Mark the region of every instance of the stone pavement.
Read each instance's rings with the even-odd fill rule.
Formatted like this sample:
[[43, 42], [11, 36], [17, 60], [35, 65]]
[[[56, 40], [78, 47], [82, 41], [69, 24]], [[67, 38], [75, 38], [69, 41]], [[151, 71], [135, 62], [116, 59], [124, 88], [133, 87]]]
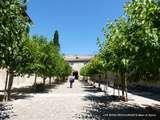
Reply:
[[[36, 94], [30, 93], [28, 97], [11, 101], [7, 103], [12, 109], [9, 114], [10, 117], [9, 120], [83, 120], [107, 120], [109, 114], [107, 113], [111, 113], [111, 115], [116, 115], [119, 113], [123, 113], [122, 115], [127, 115], [129, 114], [124, 114], [125, 113], [129, 113], [133, 116], [138, 114], [140, 110], [140, 114], [143, 118], [143, 115], [147, 115], [149, 114], [145, 114], [144, 109], [137, 105], [129, 104], [128, 106], [126, 102], [118, 102], [116, 98], [112, 96], [107, 96], [102, 92], [96, 90], [92, 87], [84, 84], [84, 83], [77, 81], [75, 81], [74, 85], [73, 83], [73, 88], [69, 88], [69, 83], [67, 82], [57, 86], [57, 87], [52, 89], [47, 93], [40, 93]], [[152, 112], [151, 116], [155, 117], [157, 115]], [[134, 96], [133, 99], [136, 99], [137, 96]], [[145, 97], [144, 102], [145, 104], [145, 99], [148, 99], [146, 98]], [[126, 116], [124, 117], [128, 119]]]

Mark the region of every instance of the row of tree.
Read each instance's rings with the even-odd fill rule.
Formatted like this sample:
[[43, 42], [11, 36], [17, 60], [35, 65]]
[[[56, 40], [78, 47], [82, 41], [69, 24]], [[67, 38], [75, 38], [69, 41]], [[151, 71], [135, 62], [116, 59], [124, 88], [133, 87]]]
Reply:
[[121, 17], [117, 19], [113, 22], [109, 22], [103, 29], [105, 38], [104, 42], [102, 44], [98, 39], [99, 47], [99, 52], [97, 56], [88, 64], [81, 70], [81, 75], [87, 75], [91, 76], [98, 73], [105, 73], [110, 70], [112, 73], [116, 74], [118, 78], [116, 82], [121, 87], [122, 91], [122, 95], [127, 101], [127, 81], [135, 81], [144, 80], [151, 81], [159, 80], [160, 76], [159, 77], [160, 67], [160, 11], [160, 0], [133, 0], [125, 4], [124, 9], [125, 17]]
[[43, 78], [43, 82], [45, 85], [45, 81], [48, 76], [50, 79], [50, 84], [51, 82], [51, 77], [56, 76], [57, 76], [57, 78], [68, 76], [71, 72], [71, 68], [68, 63], [65, 62], [62, 55], [60, 53], [60, 49], [58, 31], [56, 31], [54, 36], [54, 40], [50, 42], [48, 42], [47, 38], [46, 38], [42, 36], [37, 36], [29, 37], [29, 28], [32, 23], [31, 19], [29, 17], [26, 12], [27, 7], [26, 0], [1, 0], [0, 3], [0, 37], [0, 68], [4, 68], [8, 70], [7, 71], [5, 86], [5, 96], [7, 96], [7, 99], [10, 99], [11, 90], [13, 82], [14, 76], [20, 75], [31, 74], [35, 74], [35, 85], [37, 76], [41, 76]]
[[[27, 45], [24, 47], [28, 47], [28, 52], [29, 54], [30, 55], [23, 59], [25, 59], [25, 67], [24, 65], [21, 71], [20, 69], [20, 72], [26, 74], [26, 73], [31, 74], [35, 73], [35, 85], [37, 76], [39, 76], [43, 78], [43, 83], [45, 86], [45, 82], [46, 78], [49, 78], [49, 83], [51, 83], [51, 78], [56, 76], [58, 80], [59, 79], [63, 78], [64, 81], [65, 79], [65, 77], [71, 74], [72, 69], [71, 68], [69, 64], [69, 63], [66, 62], [63, 57], [60, 53], [60, 47], [55, 44], [55, 36], [53, 40], [54, 41], [48, 42], [47, 38], [46, 38], [42, 36], [34, 36], [25, 42], [27, 42]], [[55, 33], [56, 35], [56, 32]]]

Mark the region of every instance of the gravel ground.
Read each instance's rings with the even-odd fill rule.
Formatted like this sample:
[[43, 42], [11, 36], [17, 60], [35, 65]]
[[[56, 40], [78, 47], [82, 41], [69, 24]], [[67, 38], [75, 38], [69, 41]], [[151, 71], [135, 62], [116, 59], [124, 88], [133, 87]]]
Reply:
[[[94, 88], [88, 85], [78, 81], [75, 81], [73, 88], [69, 88], [69, 83], [67, 82], [57, 86], [56, 87], [49, 90], [48, 92], [44, 93], [39, 93], [35, 94], [31, 93], [24, 94], [27, 96], [8, 102], [5, 106], [9, 105], [8, 113], [7, 112], [5, 113], [8, 118], [9, 115], [9, 120], [113, 120], [121, 120], [142, 119], [146, 120], [148, 118], [149, 120], [156, 119], [157, 119], [158, 116], [160, 112], [160, 108], [158, 104], [160, 105], [159, 101], [150, 101], [152, 102], [156, 102], [151, 104], [154, 105], [156, 104], [156, 110], [155, 107], [149, 107], [146, 105], [149, 101], [151, 99], [145, 98], [139, 97], [135, 95], [129, 94], [132, 99], [132, 101], [127, 103], [125, 102], [120, 101], [117, 97], [109, 95], [106, 96], [103, 92], [98, 91]], [[144, 102], [143, 102], [146, 106], [147, 107], [140, 107], [138, 103], [135, 104], [133, 101], [135, 99], [136, 101], [136, 97], [140, 99], [140, 104], [143, 100]], [[110, 94], [112, 89], [108, 89]], [[146, 101], [148, 102], [145, 104], [145, 100]]]
[[83, 92], [83, 88], [81, 87], [81, 83], [77, 81], [74, 82], [73, 88], [69, 88], [69, 83], [67, 82], [61, 85], [56, 88], [50, 90], [49, 93], [33, 94], [29, 94], [30, 97], [23, 99], [14, 100], [8, 103], [9, 104], [11, 104], [13, 108], [13, 112], [10, 116], [10, 119], [13, 120], [75, 120], [77, 119], [76, 116], [77, 113], [81, 113], [83, 111], [83, 107], [90, 101], [85, 101], [84, 102], [83, 97], [88, 95], [90, 93], [86, 92]]

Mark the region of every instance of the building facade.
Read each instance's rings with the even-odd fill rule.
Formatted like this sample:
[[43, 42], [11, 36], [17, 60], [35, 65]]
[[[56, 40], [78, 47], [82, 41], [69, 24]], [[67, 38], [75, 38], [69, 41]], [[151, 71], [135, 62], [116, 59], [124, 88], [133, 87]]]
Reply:
[[78, 71], [79, 74], [81, 68], [93, 58], [95, 56], [66, 56], [64, 57], [65, 61], [67, 61], [71, 66], [73, 71]]

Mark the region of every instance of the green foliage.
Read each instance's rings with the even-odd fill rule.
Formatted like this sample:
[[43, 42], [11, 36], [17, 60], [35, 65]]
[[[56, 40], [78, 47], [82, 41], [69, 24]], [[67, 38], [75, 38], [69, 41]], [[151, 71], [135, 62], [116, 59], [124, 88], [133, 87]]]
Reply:
[[20, 0], [1, 0], [0, 3], [0, 29], [0, 67], [2, 68], [6, 68], [9, 74], [9, 80], [8, 80], [6, 80], [6, 83], [8, 82], [8, 89], [6, 84], [5, 87], [6, 90], [7, 88], [8, 99], [10, 99], [11, 88], [13, 83], [13, 79], [15, 74], [21, 74], [23, 70], [23, 68], [28, 64], [26, 64], [29, 58], [30, 54], [29, 53], [27, 40], [28, 31], [30, 23], [30, 20], [28, 16], [25, 11], [25, 10], [22, 6], [24, 2], [20, 3]]
[[134, 60], [133, 58], [134, 63], [134, 67], [136, 71], [140, 72], [143, 79], [149, 79], [150, 81], [150, 77], [149, 78], [148, 75], [149, 73], [149, 76], [156, 76], [158, 73], [159, 75], [159, 63], [160, 58], [159, 54], [160, 48], [160, 30], [159, 26], [160, 12], [160, 6], [158, 6], [158, 3], [154, 0], [136, 0], [132, 2], [130, 2], [128, 3], [125, 8], [126, 13], [128, 16], [128, 23], [130, 27], [129, 30], [130, 35], [130, 39], [127, 41], [130, 41], [132, 46], [135, 51], [134, 52]]
[[32, 59], [29, 64], [28, 69], [29, 72], [38, 74], [39, 76], [47, 78], [47, 77], [60, 76], [66, 76], [70, 75], [71, 71], [71, 67], [65, 62], [63, 57], [62, 56], [59, 52], [59, 51], [56, 46], [53, 46], [52, 42], [48, 42], [46, 37], [40, 36], [33, 36], [31, 40], [30, 41], [31, 45], [30, 43], [31, 57]]
[[[152, 80], [159, 74], [160, 58], [160, 20], [160, 6], [159, 1], [155, 0], [132, 0], [125, 5], [125, 13], [126, 17], [121, 17], [116, 20], [113, 22], [108, 23], [103, 29], [105, 37], [105, 41], [101, 44], [99, 38], [97, 40], [99, 47], [99, 51], [98, 56], [103, 59], [101, 60], [103, 61], [105, 70], [114, 72], [115, 73], [119, 74], [120, 73], [123, 77], [123, 74], [127, 73], [131, 75], [137, 76], [136, 79]], [[92, 61], [84, 67], [81, 71], [82, 75], [88, 75], [97, 74], [99, 71], [98, 72], [94, 70], [95, 66]], [[102, 68], [102, 70], [98, 68], [101, 72], [105, 71]]]
[[[34, 73], [35, 74], [44, 78], [56, 76], [63, 77], [68, 76], [71, 72], [71, 67], [64, 60], [62, 56], [59, 51], [60, 51], [59, 38], [58, 31], [55, 32], [54, 41], [54, 45], [53, 47], [53, 43], [49, 43], [46, 37], [40, 36], [34, 36], [30, 38], [28, 34], [29, 30], [29, 26], [32, 22], [27, 14], [25, 10], [27, 9], [27, 0], [1, 0], [0, 3], [0, 36], [0, 67], [2, 68], [6, 68], [9, 74], [9, 81], [7, 78], [6, 83], [8, 82], [8, 86], [7, 88], [7, 83], [5, 89], [7, 90], [8, 98], [9, 100], [10, 98], [11, 88], [13, 83], [13, 79], [15, 75], [23, 75], [27, 73], [30, 74]], [[41, 90], [41, 85], [40, 88]]]
[[53, 42], [54, 46], [55, 46], [59, 49], [60, 49], [59, 36], [59, 34], [57, 30], [56, 30], [54, 34]]
[[71, 74], [72, 70], [72, 69], [69, 64], [65, 62], [63, 57], [60, 55], [58, 60], [57, 63], [56, 69], [57, 73], [57, 76], [62, 76], [60, 77], [69, 76]]
[[81, 69], [80, 74], [84, 76], [91, 76], [95, 74], [100, 74], [105, 72], [105, 68], [104, 64], [105, 66], [104, 61], [99, 57], [97, 56], [95, 57], [87, 64]]
[[157, 22], [155, 21], [158, 21], [160, 16], [160, 8], [154, 0], [133, 0], [135, 1], [128, 2], [125, 7], [125, 11], [128, 18], [127, 19], [123, 18], [119, 18], [114, 22], [108, 25], [104, 32], [106, 40], [102, 48], [101, 46], [100, 55], [104, 58], [105, 58], [108, 70], [115, 72], [119, 72], [123, 73], [127, 72], [129, 73], [134, 71], [139, 78], [137, 79], [143, 79], [147, 77], [144, 77], [148, 74], [152, 76], [157, 75], [159, 72], [159, 61], [160, 55], [159, 57], [160, 44], [159, 37], [160, 39], [159, 30], [159, 26]]
[[1, 58], [0, 65], [3, 67], [7, 68], [16, 69], [17, 64], [16, 62], [19, 57], [17, 58], [17, 57], [19, 54], [23, 45], [23, 35], [24, 37], [26, 33], [25, 33], [27, 28], [29, 24], [28, 18], [22, 14], [22, 9], [20, 6], [20, 2], [17, 0], [10, 0], [6, 1], [2, 0], [4, 1], [0, 1], [0, 22], [0, 37], [1, 41], [0, 46], [0, 60]]

